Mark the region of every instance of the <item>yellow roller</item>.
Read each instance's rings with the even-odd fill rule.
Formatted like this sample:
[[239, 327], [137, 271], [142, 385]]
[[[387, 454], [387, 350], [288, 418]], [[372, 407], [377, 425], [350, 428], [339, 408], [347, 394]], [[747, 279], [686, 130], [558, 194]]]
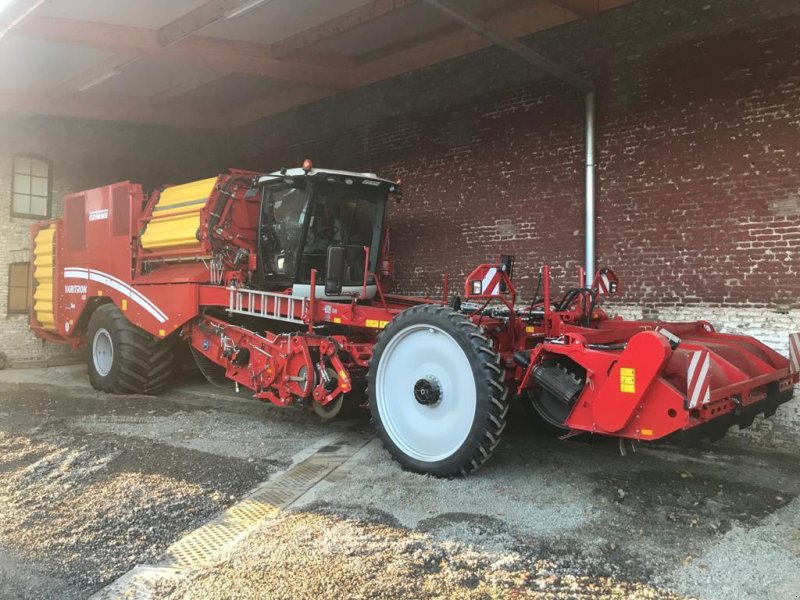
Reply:
[[200, 224], [200, 212], [210, 196], [217, 181], [216, 177], [167, 188], [162, 192], [153, 212], [153, 218], [147, 225], [141, 240], [142, 248], [152, 251], [179, 248], [188, 249], [200, 246], [195, 234]]
[[54, 239], [57, 225], [53, 224], [48, 227], [39, 231], [34, 240], [34, 271], [33, 276], [35, 284], [35, 289], [33, 297], [34, 303], [34, 311], [37, 321], [46, 329], [55, 330], [54, 307], [53, 303], [54, 297]]

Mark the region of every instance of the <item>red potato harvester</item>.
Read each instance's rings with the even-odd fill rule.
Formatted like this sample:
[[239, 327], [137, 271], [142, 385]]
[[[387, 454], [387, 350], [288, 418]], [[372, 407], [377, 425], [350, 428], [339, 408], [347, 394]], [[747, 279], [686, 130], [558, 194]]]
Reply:
[[32, 226], [34, 304], [30, 316], [31, 327], [40, 338], [89, 348], [89, 378], [96, 389], [119, 394], [157, 394], [174, 374], [177, 344], [186, 342], [207, 378], [249, 388], [257, 398], [279, 405], [306, 405], [326, 419], [338, 414], [346, 394], [365, 383], [377, 433], [392, 456], [406, 469], [445, 477], [468, 474], [486, 462], [503, 437], [511, 397], [521, 398], [548, 426], [566, 437], [582, 431], [630, 440], [654, 441], [676, 433], [695, 438], [721, 438], [731, 425], [749, 426], [757, 414], [771, 415], [792, 396], [800, 368], [800, 335], [790, 336], [790, 360], [750, 337], [717, 333], [709, 322], [673, 323], [612, 319], [599, 307], [604, 296], [618, 293], [620, 285], [613, 271], [603, 268], [589, 284], [582, 279], [560, 299], [552, 298], [548, 266], [541, 269], [542, 297], [520, 303], [513, 282], [513, 257], [478, 266], [466, 279], [463, 298], [453, 300], [401, 296], [385, 292], [380, 281], [393, 271], [384, 216], [389, 198], [400, 199], [400, 184], [369, 174], [316, 169], [307, 160], [303, 167], [264, 174], [234, 170], [210, 179], [163, 188], [146, 197], [140, 184], [125, 182], [68, 195], [62, 217]]

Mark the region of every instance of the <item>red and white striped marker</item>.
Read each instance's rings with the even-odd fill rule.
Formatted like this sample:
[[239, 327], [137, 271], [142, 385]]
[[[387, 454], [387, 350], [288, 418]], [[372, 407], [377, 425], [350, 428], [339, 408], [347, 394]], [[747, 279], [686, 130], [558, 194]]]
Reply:
[[598, 293], [602, 295], [606, 295], [610, 293], [611, 286], [611, 282], [609, 277], [605, 272], [601, 272], [599, 279], [599, 286]]
[[687, 377], [687, 408], [694, 409], [701, 403], [705, 405], [710, 401], [710, 356], [707, 350], [693, 352], [689, 363]]
[[486, 296], [491, 295], [499, 295], [501, 279], [500, 270], [496, 268], [489, 268], [487, 271], [482, 281], [482, 295]]
[[800, 333], [789, 334], [789, 347], [790, 373], [795, 374], [800, 373]]

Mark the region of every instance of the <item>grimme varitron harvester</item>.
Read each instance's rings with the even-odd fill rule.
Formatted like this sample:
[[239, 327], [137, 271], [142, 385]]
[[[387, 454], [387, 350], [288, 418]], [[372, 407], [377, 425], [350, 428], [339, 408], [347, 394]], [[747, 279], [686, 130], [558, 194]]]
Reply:
[[63, 218], [36, 223], [32, 229], [34, 303], [30, 325], [41, 338], [89, 347], [88, 377], [95, 388], [112, 393], [159, 393], [175, 369], [176, 344], [187, 341], [202, 371], [212, 380], [233, 382], [253, 390], [255, 397], [279, 405], [306, 405], [324, 417], [336, 416], [345, 395], [364, 382], [378, 434], [393, 457], [406, 469], [442, 476], [464, 475], [483, 465], [498, 444], [504, 430], [511, 398], [521, 398], [551, 427], [565, 434], [588, 432], [632, 440], [656, 440], [678, 432], [699, 437], [719, 438], [731, 425], [748, 426], [757, 414], [770, 415], [791, 397], [798, 378], [800, 341], [793, 335], [789, 360], [752, 338], [718, 333], [711, 324], [628, 321], [608, 317], [599, 305], [602, 295], [617, 293], [619, 284], [612, 270], [601, 270], [593, 282], [580, 281], [560, 299], [551, 298], [548, 268], [542, 268], [543, 297], [520, 303], [513, 284], [513, 257], [478, 266], [467, 278], [463, 296], [453, 301], [394, 295], [383, 291], [380, 276], [391, 269], [383, 226], [386, 201], [401, 194], [397, 183], [369, 174], [317, 169], [308, 164], [266, 175], [236, 170], [210, 179], [159, 189], [147, 197], [139, 184], [125, 182], [66, 196]]

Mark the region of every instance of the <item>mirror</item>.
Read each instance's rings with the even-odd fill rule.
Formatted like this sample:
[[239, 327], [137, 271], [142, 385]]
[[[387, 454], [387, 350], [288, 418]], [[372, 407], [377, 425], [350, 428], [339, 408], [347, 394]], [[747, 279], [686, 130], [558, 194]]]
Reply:
[[[513, 280], [513, 274], [514, 256], [508, 255], [501, 255], [500, 260], [500, 270], [506, 274], [509, 280]], [[508, 286], [505, 280], [501, 278], [500, 287], [500, 291], [504, 293], [508, 293]]]
[[333, 296], [341, 294], [345, 275], [346, 259], [346, 248], [343, 246], [329, 246], [327, 253], [325, 285], [325, 294], [329, 296]]

